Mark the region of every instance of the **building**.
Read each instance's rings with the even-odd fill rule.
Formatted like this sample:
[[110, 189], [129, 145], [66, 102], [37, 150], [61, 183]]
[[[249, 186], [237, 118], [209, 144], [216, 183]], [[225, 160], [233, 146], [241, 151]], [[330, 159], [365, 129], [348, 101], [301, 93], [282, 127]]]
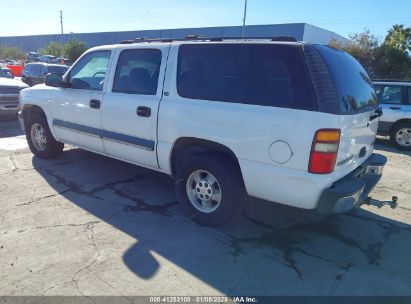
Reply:
[[[90, 47], [99, 45], [114, 44], [124, 40], [127, 40], [139, 37], [160, 38], [184, 38], [185, 36], [193, 34], [211, 36], [241, 36], [242, 26], [227, 26], [224, 27], [188, 28], [134, 31], [111, 32], [89, 33], [79, 33], [43, 35], [4, 37], [0, 37], [0, 45], [12, 46], [17, 47], [25, 51], [35, 51], [44, 47], [52, 41], [64, 43], [73, 38], [79, 40], [83, 41]], [[259, 37], [290, 36], [295, 37], [298, 41], [313, 42], [313, 43], [326, 44], [332, 39], [345, 43], [349, 40], [337, 34], [319, 27], [304, 23], [295, 23], [293, 24], [252, 25], [245, 26], [244, 35], [250, 37]]]

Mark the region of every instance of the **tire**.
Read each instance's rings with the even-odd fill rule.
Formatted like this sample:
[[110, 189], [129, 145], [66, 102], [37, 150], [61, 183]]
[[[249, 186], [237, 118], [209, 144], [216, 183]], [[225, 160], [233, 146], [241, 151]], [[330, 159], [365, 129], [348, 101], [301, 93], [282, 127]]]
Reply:
[[[244, 206], [246, 199], [246, 193], [240, 170], [232, 160], [226, 156], [214, 153], [203, 153], [192, 156], [182, 163], [177, 169], [175, 186], [177, 197], [192, 220], [197, 223], [205, 226], [216, 227], [226, 223], [240, 213]], [[208, 201], [203, 204], [199, 196], [203, 195], [203, 199]], [[206, 197], [209, 193], [213, 192], [210, 197]], [[200, 177], [199, 181], [195, 182], [196, 178]], [[190, 189], [192, 194], [190, 196]]]
[[390, 140], [393, 145], [397, 148], [401, 150], [405, 150], [410, 151], [411, 149], [411, 122], [405, 122], [397, 125], [392, 128], [390, 132]]
[[[56, 141], [51, 133], [46, 119], [44, 115], [38, 114], [29, 115], [25, 124], [26, 130], [26, 138], [30, 149], [33, 154], [38, 157], [45, 159], [51, 159], [57, 157], [63, 150], [64, 144]], [[44, 139], [42, 142], [36, 141], [36, 134], [35, 130], [39, 130], [39, 136]]]

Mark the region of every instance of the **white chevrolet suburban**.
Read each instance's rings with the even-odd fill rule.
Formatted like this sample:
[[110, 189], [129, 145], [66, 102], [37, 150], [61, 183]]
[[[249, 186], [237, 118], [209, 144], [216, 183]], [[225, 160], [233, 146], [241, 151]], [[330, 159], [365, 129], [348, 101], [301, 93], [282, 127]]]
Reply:
[[326, 46], [300, 43], [285, 37], [269, 39], [208, 38], [192, 37], [180, 40], [162, 39], [125, 41], [117, 45], [95, 47], [83, 54], [64, 76], [48, 74], [46, 84], [23, 90], [20, 97], [21, 109], [19, 117], [31, 150], [39, 158], [52, 158], [62, 152], [64, 143], [168, 174], [174, 178], [178, 198], [187, 208], [196, 222], [210, 226], [221, 225], [238, 213], [248, 195], [270, 201], [306, 209], [316, 209], [323, 213], [343, 213], [361, 204], [372, 202], [368, 195], [380, 178], [387, 158], [372, 152], [381, 113], [372, 83], [361, 65], [348, 54]]

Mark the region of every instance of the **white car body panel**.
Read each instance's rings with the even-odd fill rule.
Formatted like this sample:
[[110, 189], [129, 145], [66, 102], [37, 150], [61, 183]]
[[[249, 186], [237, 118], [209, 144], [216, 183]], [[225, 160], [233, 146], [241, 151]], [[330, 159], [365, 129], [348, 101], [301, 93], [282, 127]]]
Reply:
[[[378, 119], [370, 121], [370, 112], [353, 115], [337, 115], [320, 112], [244, 104], [182, 98], [177, 91], [176, 83], [178, 48], [181, 43], [143, 43], [132, 45], [121, 45], [95, 48], [89, 51], [112, 49], [112, 53], [103, 91], [94, 91], [40, 86], [23, 91], [22, 103], [39, 105], [44, 110], [53, 134], [58, 140], [76, 145], [91, 151], [160, 171], [171, 174], [171, 156], [174, 145], [178, 139], [187, 137], [211, 141], [223, 145], [232, 151], [238, 160], [248, 194], [262, 199], [306, 209], [316, 208], [322, 193], [334, 183], [352, 171], [367, 159], [372, 153], [378, 123]], [[112, 89], [117, 60], [122, 49], [158, 49], [162, 50], [162, 61], [156, 95], [142, 95], [115, 93]], [[341, 138], [335, 171], [330, 174], [308, 174], [308, 167], [314, 134], [320, 129], [341, 129]], [[53, 125], [55, 119], [66, 121], [100, 130], [153, 142], [153, 149], [88, 134]], [[290, 158], [284, 162], [275, 162], [272, 155], [276, 153], [272, 148], [273, 143], [280, 141], [290, 148]], [[140, 117], [135, 114], [137, 106], [145, 106], [151, 108], [151, 117]], [[97, 110], [89, 107], [90, 98], [101, 100], [101, 109]], [[365, 154], [360, 156], [360, 151], [365, 147]]]

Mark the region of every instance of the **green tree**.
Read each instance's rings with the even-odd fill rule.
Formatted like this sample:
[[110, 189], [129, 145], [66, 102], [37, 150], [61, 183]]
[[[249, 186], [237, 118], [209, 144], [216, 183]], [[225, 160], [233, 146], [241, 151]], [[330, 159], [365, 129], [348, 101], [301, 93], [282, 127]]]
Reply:
[[81, 41], [73, 39], [64, 44], [63, 49], [63, 54], [65, 58], [66, 56], [69, 60], [74, 61], [78, 59], [87, 49], [87, 48], [86, 44], [82, 41]]
[[60, 57], [63, 53], [63, 45], [60, 43], [52, 41], [46, 47], [39, 50], [39, 53], [45, 55], [52, 55], [56, 57]]
[[5, 59], [22, 60], [26, 60], [27, 58], [26, 54], [20, 49], [16, 47], [0, 46], [0, 58]]
[[376, 62], [375, 58], [376, 52], [379, 46], [379, 42], [378, 38], [374, 35], [370, 33], [369, 29], [364, 29], [363, 33], [351, 34], [350, 37], [350, 42], [345, 44], [342, 43], [335, 40], [330, 40], [329, 45], [335, 48], [345, 51], [357, 59], [363, 66], [367, 72], [372, 78], [376, 76], [376, 68], [375, 64]]
[[377, 78], [388, 79], [403, 79], [401, 80], [411, 79], [411, 60], [403, 50], [399, 48], [390, 46], [390, 45], [383, 43], [376, 51], [375, 58], [376, 76]]
[[405, 51], [409, 50], [410, 47], [409, 42], [410, 44], [411, 34], [411, 28], [405, 28], [404, 25], [396, 24], [388, 31], [387, 37], [386, 35], [384, 43], [385, 44], [391, 47], [396, 48], [400, 50]]
[[343, 50], [355, 57], [363, 66], [371, 78], [392, 79], [411, 79], [411, 59], [409, 55], [409, 49], [408, 44], [410, 40], [409, 30], [400, 25], [394, 25], [388, 32], [382, 44], [379, 41], [369, 30], [365, 29], [363, 33], [350, 35], [350, 43], [344, 44], [337, 41], [330, 41], [329, 45], [338, 49]]

